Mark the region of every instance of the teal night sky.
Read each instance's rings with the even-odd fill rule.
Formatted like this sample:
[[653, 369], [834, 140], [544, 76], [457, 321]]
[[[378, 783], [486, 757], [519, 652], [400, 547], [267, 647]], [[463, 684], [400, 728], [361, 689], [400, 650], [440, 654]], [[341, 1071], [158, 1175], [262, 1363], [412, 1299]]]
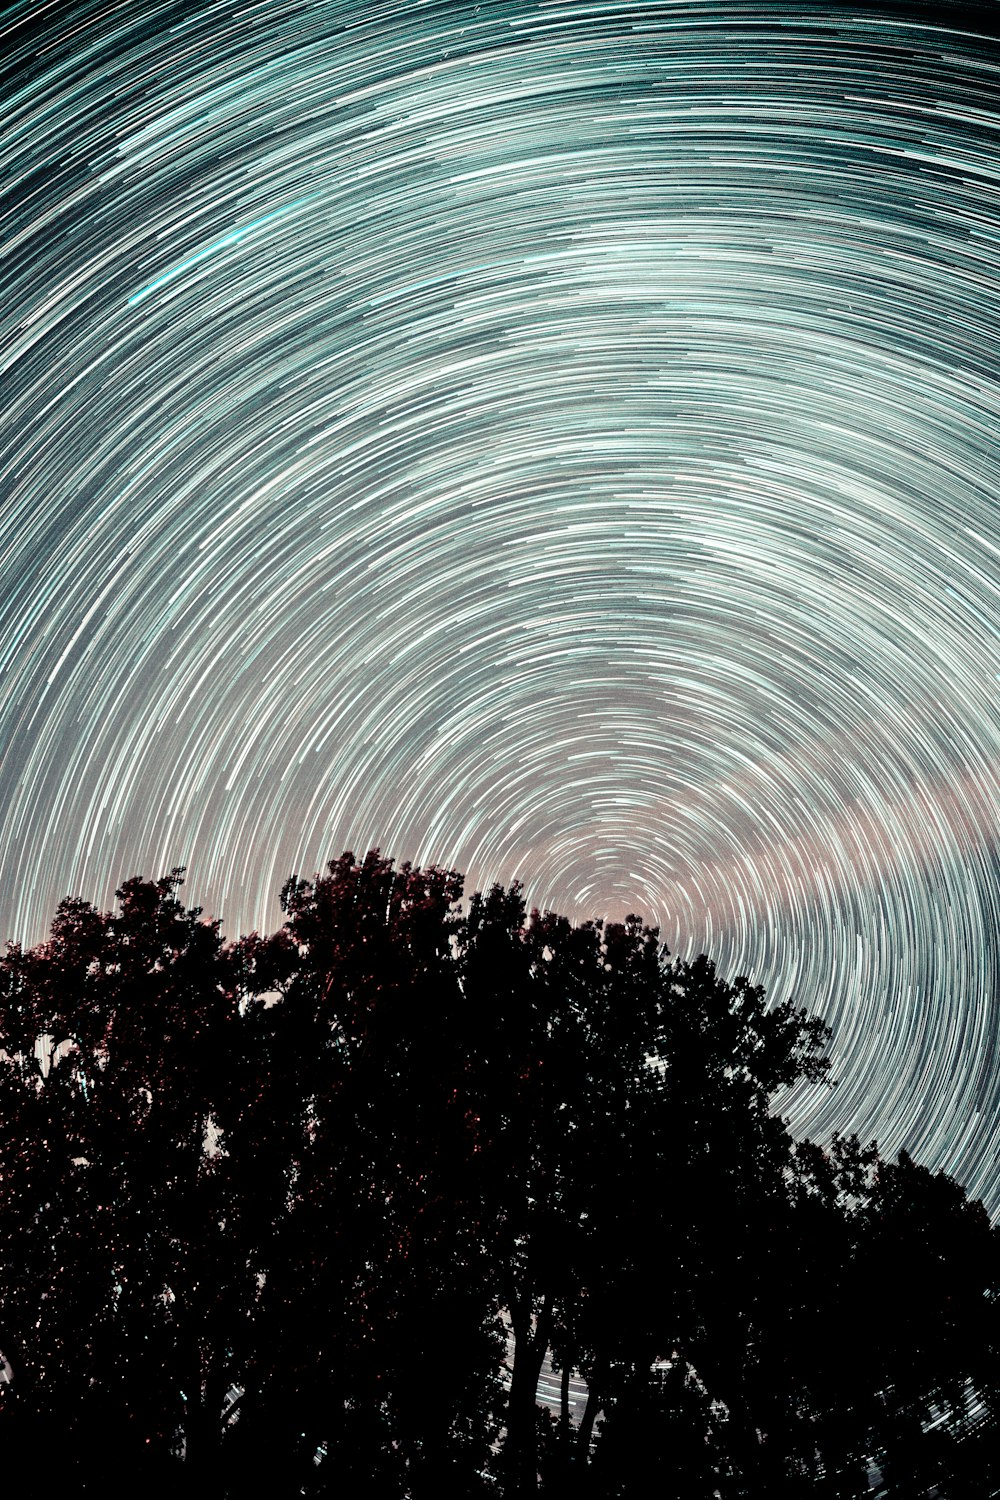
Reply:
[[236, 932], [276, 925], [279, 885], [351, 847], [467, 870], [470, 887], [521, 876], [532, 901], [579, 917], [640, 911], [682, 955], [698, 950], [823, 1014], [835, 1028], [837, 1089], [804, 1090], [786, 1103], [797, 1131], [854, 1129], [951, 1171], [1000, 1210], [998, 960], [1000, 908], [1000, 51], [996, 8], [730, 3], [339, 3], [58, 0], [8, 7], [0, 16], [0, 936], [37, 941], [66, 893], [109, 905], [122, 878], [188, 865], [187, 894]]

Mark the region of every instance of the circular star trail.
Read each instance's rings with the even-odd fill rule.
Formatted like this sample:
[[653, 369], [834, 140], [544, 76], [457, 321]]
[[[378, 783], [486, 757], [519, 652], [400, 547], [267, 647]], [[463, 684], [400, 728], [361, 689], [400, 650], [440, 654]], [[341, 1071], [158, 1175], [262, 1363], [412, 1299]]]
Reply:
[[997, 988], [1000, 604], [1000, 165], [998, 51], [981, 13], [958, 8], [610, 3], [98, 3], [52, 3], [4, 10], [0, 187], [0, 915], [3, 935], [34, 942], [69, 892], [107, 905], [122, 878], [187, 865], [189, 894], [236, 932], [275, 925], [277, 888], [352, 846], [465, 869], [471, 886], [522, 877], [530, 900], [579, 917], [640, 911], [681, 954], [703, 951], [832, 1022], [839, 1088], [801, 1091], [786, 1102], [797, 1131], [855, 1130], [949, 1170], [999, 1208]]

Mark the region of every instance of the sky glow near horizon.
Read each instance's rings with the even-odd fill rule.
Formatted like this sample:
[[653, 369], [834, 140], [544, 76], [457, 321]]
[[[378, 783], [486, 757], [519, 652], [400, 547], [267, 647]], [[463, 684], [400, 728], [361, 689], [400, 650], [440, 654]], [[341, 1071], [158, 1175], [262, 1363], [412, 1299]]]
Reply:
[[38, 941], [66, 893], [108, 906], [123, 878], [188, 866], [186, 895], [237, 932], [276, 926], [280, 884], [351, 847], [465, 870], [470, 889], [520, 876], [531, 902], [579, 917], [641, 912], [682, 955], [701, 951], [830, 1020], [839, 1088], [799, 1091], [786, 1104], [798, 1132], [858, 1131], [950, 1171], [1000, 1209], [998, 963], [1000, 483], [1000, 52], [969, 9], [710, 4], [148, 3], [58, 3], [0, 13], [5, 107], [0, 142], [0, 937]]

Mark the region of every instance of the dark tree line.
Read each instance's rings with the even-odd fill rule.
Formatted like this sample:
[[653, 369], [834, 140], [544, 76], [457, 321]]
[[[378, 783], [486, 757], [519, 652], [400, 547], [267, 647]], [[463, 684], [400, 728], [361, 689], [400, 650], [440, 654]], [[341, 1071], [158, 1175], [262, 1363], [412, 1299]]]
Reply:
[[[990, 1440], [1000, 1394], [997, 1233], [952, 1179], [841, 1137], [825, 1148], [793, 1140], [770, 1100], [785, 1084], [826, 1076], [827, 1027], [791, 1005], [771, 1008], [745, 978], [727, 984], [707, 960], [671, 961], [641, 921], [575, 926], [553, 913], [526, 912], [519, 888], [496, 888], [461, 907], [457, 873], [394, 866], [374, 852], [283, 888], [284, 927], [231, 944], [177, 898], [181, 875], [124, 885], [115, 914], [64, 900], [45, 944], [0, 959], [0, 1457], [23, 1495], [131, 1495], [175, 1488], [200, 1497], [382, 1497], [661, 1496], [689, 1500], [864, 1496], [877, 1469], [891, 1497], [990, 1497], [1000, 1486]], [[547, 1359], [561, 1382], [557, 1410], [539, 1407], [535, 1389]], [[584, 1379], [590, 1395], [579, 1421], [570, 1416], [569, 1378]]]

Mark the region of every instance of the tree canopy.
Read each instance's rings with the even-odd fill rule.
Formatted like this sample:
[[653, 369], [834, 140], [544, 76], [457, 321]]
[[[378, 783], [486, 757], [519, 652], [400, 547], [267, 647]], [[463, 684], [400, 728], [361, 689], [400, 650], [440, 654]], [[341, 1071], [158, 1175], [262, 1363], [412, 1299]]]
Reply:
[[[989, 1441], [1000, 1400], [997, 1231], [953, 1179], [849, 1138], [796, 1142], [772, 1102], [783, 1086], [828, 1075], [828, 1027], [799, 1008], [771, 1005], [747, 978], [723, 979], [708, 958], [673, 960], [641, 920], [576, 925], [552, 912], [527, 911], [518, 885], [463, 897], [457, 872], [395, 865], [375, 850], [284, 886], [282, 928], [231, 942], [178, 897], [183, 873], [125, 883], [110, 914], [74, 898], [60, 904], [47, 943], [0, 959], [0, 1351], [0, 1449], [10, 1470], [33, 1475], [36, 1495], [127, 1494], [180, 1483], [194, 1496], [519, 1497], [529, 1495], [735, 1497], [864, 1496], [992, 1496], [1000, 1484]], [[538, 1403], [539, 1376], [550, 1366], [562, 1392], [554, 1411]], [[586, 1384], [585, 1408], [573, 1415], [570, 1380]]]

